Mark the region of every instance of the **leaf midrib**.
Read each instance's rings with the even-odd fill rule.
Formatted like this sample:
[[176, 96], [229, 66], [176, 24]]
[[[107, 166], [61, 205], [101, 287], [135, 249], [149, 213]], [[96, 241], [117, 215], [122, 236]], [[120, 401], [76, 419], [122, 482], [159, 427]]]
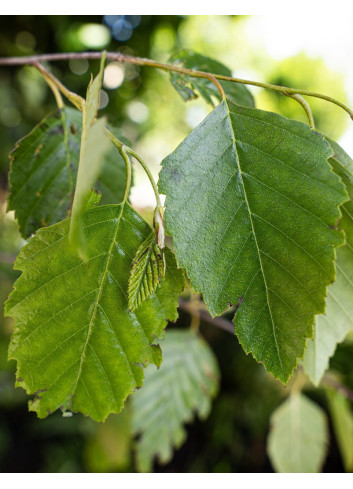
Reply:
[[282, 376], [284, 376], [284, 371], [283, 366], [276, 335], [274, 322], [268, 294], [268, 288], [264, 270], [262, 262], [260, 250], [256, 235], [253, 221], [252, 214], [249, 203], [243, 178], [243, 173], [242, 169], [240, 165], [240, 160], [239, 155], [237, 149], [236, 138], [231, 118], [230, 110], [227, 98], [224, 103], [225, 103], [228, 112], [228, 116], [236, 157], [236, 161], [239, 169], [239, 173], [244, 194], [246, 205], [248, 212], [253, 235], [257, 251], [259, 261], [262, 273], [262, 277], [264, 282], [268, 311], [269, 311], [272, 325], [273, 335], [280, 365], [282, 372]]
[[98, 291], [97, 296], [94, 307], [88, 327], [85, 343], [83, 349], [81, 353], [80, 363], [75, 384], [72, 391], [70, 405], [72, 404], [73, 398], [77, 388], [78, 382], [81, 376], [86, 352], [88, 346], [89, 340], [91, 336], [94, 325], [94, 321], [96, 317], [97, 311], [102, 294], [104, 285], [108, 272], [113, 254], [112, 252], [114, 247], [119, 230], [125, 205], [125, 202], [122, 202], [120, 212], [117, 218], [118, 221], [116, 230], [113, 237], [108, 253], [106, 264], [103, 270], [101, 277], [101, 282]]

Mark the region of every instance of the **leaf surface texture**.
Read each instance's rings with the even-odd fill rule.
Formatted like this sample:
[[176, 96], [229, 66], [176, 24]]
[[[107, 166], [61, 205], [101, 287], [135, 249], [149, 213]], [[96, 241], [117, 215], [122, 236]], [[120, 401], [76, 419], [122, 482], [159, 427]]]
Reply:
[[11, 169], [9, 181], [11, 190], [8, 203], [9, 210], [14, 210], [23, 236], [27, 237], [41, 227], [52, 224], [67, 217], [72, 204], [78, 164], [80, 145], [80, 128], [82, 124], [80, 111], [65, 108], [61, 111], [55, 111], [47, 116], [26, 136], [17, 143], [11, 154]]
[[266, 369], [283, 382], [287, 381], [297, 363], [297, 359], [303, 356], [307, 337], [312, 337], [315, 314], [324, 313], [326, 288], [335, 278], [335, 248], [343, 243], [345, 236], [334, 227], [340, 215], [339, 205], [348, 199], [344, 187], [338, 176], [333, 173], [327, 161], [333, 153], [324, 138], [308, 126], [272, 113], [238, 106], [228, 100], [221, 103], [162, 163], [159, 185], [160, 192], [166, 195], [165, 219], [167, 231], [171, 234], [178, 263], [185, 269], [195, 291], [201, 292], [212, 316], [220, 315], [231, 305], [239, 305], [235, 320], [235, 330], [244, 349], [265, 365]]
[[[80, 145], [82, 129], [82, 114], [78, 110], [65, 107], [62, 111], [58, 110], [48, 115], [26, 136], [19, 141], [10, 155], [11, 159], [9, 209], [14, 211], [20, 227], [21, 233], [26, 239], [39, 228], [53, 224], [68, 217], [72, 204], [76, 182], [80, 150]], [[102, 204], [121, 202], [124, 192], [126, 173], [125, 165], [118, 151], [112, 146], [105, 155], [97, 184], [97, 188], [102, 192]]]
[[161, 359], [157, 344], [168, 319], [175, 320], [177, 316], [178, 297], [184, 285], [183, 274], [177, 269], [172, 253], [166, 249], [167, 268], [165, 278], [153, 295], [134, 314], [128, 311], [127, 287], [132, 260], [137, 250], [151, 232], [151, 227], [127, 204], [96, 207], [83, 214], [83, 223], [86, 234], [88, 258], [83, 262], [70, 247], [68, 236], [70, 220], [64, 221], [39, 231], [21, 251], [16, 262], [16, 268], [23, 271], [6, 305], [6, 314], [15, 318], [15, 328], [9, 351], [9, 358], [17, 360], [17, 384], [35, 397], [29, 408], [43, 418], [57, 409], [79, 411], [98, 421], [103, 421], [110, 412], [119, 413], [127, 396], [143, 383], [143, 367], [152, 362], [159, 364]]

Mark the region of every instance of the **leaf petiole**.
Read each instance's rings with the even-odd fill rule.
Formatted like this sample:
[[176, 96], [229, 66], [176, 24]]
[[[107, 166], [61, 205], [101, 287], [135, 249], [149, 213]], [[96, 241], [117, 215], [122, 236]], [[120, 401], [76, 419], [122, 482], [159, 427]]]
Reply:
[[124, 193], [122, 203], [126, 203], [127, 201], [131, 185], [131, 178], [132, 174], [131, 167], [131, 162], [126, 150], [128, 149], [124, 145], [120, 147], [116, 146], [118, 149], [121, 155], [124, 160], [126, 167], [126, 180]]
[[158, 207], [163, 207], [161, 203], [159, 194], [157, 186], [151, 173], [148, 167], [141, 157], [132, 149], [128, 147], [124, 147], [126, 148], [126, 152], [132, 156], [140, 163], [147, 175], [149, 179], [153, 189], [156, 198], [157, 206]]
[[156, 199], [157, 205], [154, 214], [153, 224], [157, 240], [157, 243], [160, 249], [163, 249], [165, 244], [165, 227], [163, 215], [163, 208], [157, 186], [151, 173], [148, 167], [141, 157], [133, 150], [129, 147], [125, 147], [128, 154], [132, 156], [140, 163], [147, 175], [149, 179], [153, 189]]
[[45, 80], [53, 91], [56, 98], [57, 98], [58, 91], [62, 93], [75, 107], [82, 111], [85, 104], [85, 100], [82, 97], [66, 88], [61, 82], [40, 63], [37, 62], [32, 65], [39, 70]]
[[293, 94], [288, 97], [292, 98], [298, 102], [303, 108], [308, 118], [309, 124], [312, 129], [315, 129], [315, 125], [313, 115], [310, 106], [302, 96], [298, 94]]

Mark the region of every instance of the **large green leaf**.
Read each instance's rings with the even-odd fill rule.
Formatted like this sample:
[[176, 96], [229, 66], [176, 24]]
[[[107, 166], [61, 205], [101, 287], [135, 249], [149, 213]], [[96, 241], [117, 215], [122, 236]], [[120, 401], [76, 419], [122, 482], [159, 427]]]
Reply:
[[[177, 72], [170, 72], [171, 83], [184, 100], [187, 101], [196, 98], [198, 93], [204, 98], [207, 103], [214, 105], [212, 96], [220, 101], [220, 94], [214, 83], [208, 79], [191, 77]], [[221, 75], [232, 76], [231, 70], [221, 63], [210, 58], [188, 50], [182, 50], [172, 56], [169, 60], [170, 63], [186, 68]], [[254, 107], [255, 103], [251, 93], [245, 85], [226, 81], [219, 81], [228, 97], [236, 103], [246, 106]]]
[[[67, 217], [71, 209], [76, 181], [79, 157], [82, 128], [82, 114], [78, 110], [65, 107], [62, 111], [58, 110], [48, 115], [26, 136], [17, 143], [11, 154], [10, 191], [8, 206], [10, 210], [14, 210], [23, 236], [28, 237], [41, 227], [53, 224]], [[102, 195], [102, 203], [120, 203], [122, 199], [125, 185], [125, 165], [118, 151], [113, 146], [105, 155], [97, 186]]]
[[80, 111], [64, 108], [48, 115], [26, 136], [18, 142], [11, 154], [11, 168], [9, 180], [11, 190], [8, 205], [9, 210], [14, 210], [23, 236], [27, 237], [41, 227], [52, 224], [67, 217], [72, 204], [78, 164], [82, 121]]
[[173, 238], [173, 244], [179, 264], [185, 268], [194, 289], [201, 292], [212, 316], [219, 315], [231, 305], [239, 305], [235, 319], [235, 331], [246, 352], [252, 352], [255, 358], [280, 380], [286, 382], [304, 351], [307, 338], [313, 335], [314, 314], [324, 313], [326, 288], [335, 278], [335, 248], [343, 243], [344, 235], [334, 226], [340, 216], [339, 205], [347, 199], [344, 187], [338, 176], [332, 172], [327, 160], [332, 154], [329, 146], [321, 135], [306, 125], [272, 113], [238, 106], [226, 99], [162, 162], [159, 185], [160, 191], [166, 195], [165, 219], [167, 230]]
[[6, 314], [15, 318], [15, 327], [8, 358], [17, 360], [17, 385], [25, 388], [28, 394], [36, 394], [30, 406], [42, 418], [57, 409], [79, 411], [100, 422], [111, 412], [119, 413], [127, 396], [143, 382], [143, 367], [151, 362], [160, 363], [159, 349], [154, 345], [162, 335], [167, 319], [176, 320], [178, 296], [183, 286], [183, 274], [177, 269], [172, 253], [166, 249], [167, 266], [166, 277], [154, 294], [133, 313], [128, 311], [127, 286], [132, 260], [138, 248], [152, 230], [143, 219], [127, 204], [96, 207], [83, 214], [83, 220], [87, 241], [88, 261], [81, 261], [70, 245], [68, 237], [70, 219], [40, 230], [21, 251], [15, 267], [23, 272], [16, 285], [6, 305]]
[[337, 343], [343, 341], [348, 332], [353, 330], [353, 201], [353, 162], [338, 144], [329, 140], [335, 154], [329, 160], [336, 174], [340, 176], [345, 184], [350, 198], [342, 207], [342, 217], [338, 226], [345, 231], [346, 237], [345, 245], [337, 249], [336, 268], [336, 282], [327, 289], [327, 298], [325, 315], [320, 315], [317, 319], [315, 326], [314, 339], [308, 341], [307, 349], [305, 353], [303, 364], [306, 373], [314, 384], [318, 385], [325, 371], [328, 367], [329, 359], [334, 353]]
[[294, 393], [271, 415], [271, 428], [268, 439], [267, 451], [273, 466], [277, 472], [288, 473], [314, 473], [320, 471], [326, 456], [328, 441], [328, 434], [327, 419], [324, 411], [318, 406], [303, 395], [298, 393]]
[[211, 399], [217, 394], [219, 374], [216, 359], [206, 342], [199, 336], [189, 330], [167, 330], [166, 339], [161, 344], [163, 355], [163, 362], [158, 371], [151, 366], [146, 369], [146, 376], [144, 387], [132, 396], [132, 428], [134, 433], [141, 435], [137, 443], [136, 457], [138, 470], [145, 473], [151, 471], [153, 459], [157, 456], [160, 463], [166, 463], [173, 457], [173, 448], [179, 448], [187, 436], [183, 424], [192, 421], [196, 412], [203, 419], [207, 417], [211, 408]]
[[332, 389], [327, 389], [329, 409], [335, 434], [346, 472], [353, 472], [353, 416], [351, 404], [347, 398], [337, 391]]

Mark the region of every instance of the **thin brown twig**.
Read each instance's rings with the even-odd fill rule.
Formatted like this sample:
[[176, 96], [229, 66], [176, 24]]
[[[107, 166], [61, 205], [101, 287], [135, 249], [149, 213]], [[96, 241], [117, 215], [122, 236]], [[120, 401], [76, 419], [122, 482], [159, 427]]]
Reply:
[[[197, 71], [156, 62], [155, 61], [144, 58], [135, 57], [121, 53], [115, 53], [109, 52], [107, 55], [106, 59], [123, 63], [128, 63], [143, 66], [149, 66], [164, 70], [180, 72], [195, 77], [207, 78], [216, 86], [223, 100], [226, 96], [223, 88], [217, 79], [217, 76], [209, 73]], [[35, 66], [39, 63], [46, 61], [55, 61], [77, 59], [99, 59], [103, 56], [101, 52], [83, 52], [81, 53], [60, 53], [36, 55], [25, 57], [20, 57], [0, 58], [0, 65], [4, 66], [28, 64]]]
[[[224, 91], [220, 84], [215, 83], [217, 80], [227, 81], [269, 89], [288, 96], [295, 95], [303, 95], [322, 99], [332, 103], [340, 107], [348, 113], [353, 121], [353, 111], [347, 105], [332, 97], [322, 94], [316, 92], [277, 85], [221, 75], [194, 70], [175, 65], [160, 63], [150, 59], [137, 57], [117, 52], [109, 52], [106, 59], [123, 63], [128, 63], [141, 66], [148, 66], [167, 71], [172, 71], [188, 75], [192, 77], [207, 78], [217, 85], [223, 99], [225, 95]], [[45, 54], [22, 57], [16, 57], [0, 58], [0, 66], [11, 66], [29, 64], [35, 65], [36, 63], [46, 61], [55, 61], [75, 59], [101, 59], [103, 52], [77, 52], [75, 53], [63, 53]]]

